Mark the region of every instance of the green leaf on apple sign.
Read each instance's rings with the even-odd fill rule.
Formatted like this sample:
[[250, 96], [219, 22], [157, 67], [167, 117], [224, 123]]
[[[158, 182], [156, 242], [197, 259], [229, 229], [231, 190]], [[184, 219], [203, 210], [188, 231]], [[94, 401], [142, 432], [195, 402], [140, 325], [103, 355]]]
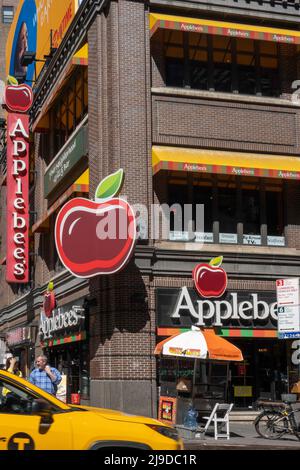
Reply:
[[221, 265], [223, 261], [223, 256], [219, 256], [219, 257], [214, 258], [210, 261], [209, 265], [216, 267], [222, 266]]
[[14, 77], [10, 75], [8, 75], [7, 79], [7, 83], [10, 85], [18, 85], [18, 80]]
[[123, 169], [119, 169], [118, 171], [108, 176], [101, 181], [97, 188], [95, 195], [95, 200], [105, 200], [113, 197], [119, 194], [121, 190], [122, 185], [124, 177], [124, 173]]

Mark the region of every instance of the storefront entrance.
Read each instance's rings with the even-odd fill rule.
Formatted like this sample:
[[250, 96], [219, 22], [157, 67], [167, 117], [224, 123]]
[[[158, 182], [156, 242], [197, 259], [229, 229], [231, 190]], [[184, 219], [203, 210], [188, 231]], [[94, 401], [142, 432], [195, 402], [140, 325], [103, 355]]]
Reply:
[[89, 368], [88, 347], [88, 343], [84, 341], [77, 343], [50, 348], [45, 351], [49, 359], [51, 366], [55, 367], [60, 371], [62, 375], [66, 376], [66, 399], [68, 403], [71, 403], [71, 394], [79, 394], [81, 400], [89, 400]]
[[253, 339], [249, 340], [241, 339], [231, 339], [231, 342], [241, 349], [245, 360], [243, 363], [231, 363], [230, 368], [228, 394], [228, 400], [234, 403], [236, 407], [246, 408], [251, 407], [258, 398], [277, 400], [281, 400], [281, 393], [288, 393], [288, 372], [287, 349], [287, 342], [270, 339]]

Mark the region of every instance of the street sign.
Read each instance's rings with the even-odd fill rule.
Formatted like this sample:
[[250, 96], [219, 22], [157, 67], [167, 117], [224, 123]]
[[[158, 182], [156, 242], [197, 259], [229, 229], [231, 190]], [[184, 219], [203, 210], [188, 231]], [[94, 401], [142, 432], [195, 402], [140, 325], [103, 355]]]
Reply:
[[287, 339], [300, 338], [300, 299], [299, 278], [292, 278], [290, 279], [282, 279], [276, 281], [276, 286], [278, 310], [278, 339]]

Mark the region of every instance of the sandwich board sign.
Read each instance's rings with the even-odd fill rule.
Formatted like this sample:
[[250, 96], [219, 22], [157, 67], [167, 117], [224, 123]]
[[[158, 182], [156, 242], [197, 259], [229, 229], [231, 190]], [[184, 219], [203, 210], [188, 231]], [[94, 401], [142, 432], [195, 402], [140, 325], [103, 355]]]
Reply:
[[276, 280], [276, 287], [278, 310], [278, 339], [289, 339], [300, 338], [300, 288], [299, 278], [292, 278], [288, 279]]

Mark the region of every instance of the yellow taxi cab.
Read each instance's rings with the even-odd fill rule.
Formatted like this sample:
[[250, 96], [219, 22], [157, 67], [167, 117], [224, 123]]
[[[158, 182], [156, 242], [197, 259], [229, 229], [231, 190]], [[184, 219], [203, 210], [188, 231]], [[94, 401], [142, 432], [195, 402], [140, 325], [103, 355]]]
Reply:
[[183, 450], [183, 444], [174, 428], [151, 418], [139, 416], [135, 416], [112, 410], [85, 406], [72, 406], [64, 403], [25, 380], [0, 369], [0, 450], [101, 450], [111, 448], [120, 448], [150, 450]]

